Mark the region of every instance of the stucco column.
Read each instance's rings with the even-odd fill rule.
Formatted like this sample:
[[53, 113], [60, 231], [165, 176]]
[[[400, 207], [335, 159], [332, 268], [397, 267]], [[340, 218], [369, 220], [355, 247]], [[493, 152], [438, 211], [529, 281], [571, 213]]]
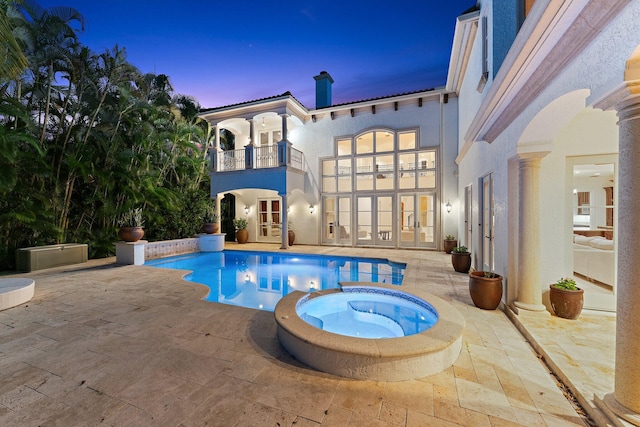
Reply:
[[216, 214], [218, 218], [217, 224], [218, 222], [219, 229], [221, 232], [221, 204], [223, 196], [221, 193], [217, 193], [216, 195], [215, 193], [216, 213]]
[[214, 147], [216, 150], [220, 149], [220, 127], [217, 125], [213, 125], [214, 137]]
[[249, 125], [249, 141], [248, 145], [251, 146], [255, 145], [254, 144], [255, 135], [254, 124], [254, 120], [252, 119], [247, 119], [247, 121]]
[[520, 155], [518, 162], [519, 174], [519, 231], [517, 260], [518, 264], [517, 297], [513, 304], [515, 312], [519, 314], [527, 314], [550, 315], [542, 303], [542, 292], [540, 284], [540, 232], [539, 185], [539, 172], [541, 158], [548, 152], [535, 152]]
[[285, 250], [289, 248], [288, 241], [288, 221], [287, 194], [281, 194], [282, 203], [281, 204], [282, 219], [281, 224], [281, 249]]
[[209, 152], [209, 159], [210, 163], [209, 167], [211, 172], [216, 172], [218, 168], [219, 150], [219, 127], [216, 125], [212, 125], [214, 132], [214, 141], [212, 146], [208, 148]]
[[617, 296], [615, 379], [614, 392], [606, 396], [604, 400], [607, 406], [619, 416], [636, 425], [640, 425], [640, 351], [638, 351], [640, 340], [640, 287], [640, 263], [637, 256], [637, 243], [640, 238], [640, 222], [638, 218], [640, 210], [640, 81], [635, 86], [625, 87], [622, 92], [626, 95], [613, 106], [618, 111], [619, 139], [619, 177], [617, 185], [618, 228], [617, 239], [617, 280], [616, 284]]
[[288, 133], [287, 122], [288, 114], [280, 114], [282, 121], [282, 140], [287, 141], [288, 139]]

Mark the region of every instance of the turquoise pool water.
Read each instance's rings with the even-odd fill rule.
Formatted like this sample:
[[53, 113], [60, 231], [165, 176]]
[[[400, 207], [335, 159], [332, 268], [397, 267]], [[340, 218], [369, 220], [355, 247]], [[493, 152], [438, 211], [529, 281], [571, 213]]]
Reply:
[[148, 261], [144, 264], [153, 267], [192, 270], [184, 279], [209, 286], [210, 292], [205, 300], [209, 301], [269, 311], [273, 311], [277, 302], [283, 297], [293, 291], [311, 292], [323, 289], [338, 288], [338, 282], [373, 282], [400, 285], [404, 276], [405, 264], [391, 262], [385, 259], [270, 252], [225, 250], [221, 252], [195, 253]]
[[306, 322], [319, 329], [338, 334], [361, 338], [377, 339], [403, 337], [420, 333], [432, 327], [438, 321], [438, 313], [430, 304], [412, 295], [399, 291], [391, 290], [384, 288], [377, 289], [372, 287], [353, 288], [349, 287], [340, 292], [328, 294], [313, 298], [306, 297], [300, 300], [296, 307], [297, 314]]

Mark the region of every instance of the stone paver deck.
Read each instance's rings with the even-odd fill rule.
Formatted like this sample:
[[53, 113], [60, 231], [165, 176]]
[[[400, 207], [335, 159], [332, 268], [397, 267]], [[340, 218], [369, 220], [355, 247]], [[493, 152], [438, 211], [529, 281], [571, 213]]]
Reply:
[[[497, 426], [583, 426], [589, 423], [578, 414], [540, 358], [503, 312], [475, 309], [468, 294], [467, 276], [453, 272], [449, 256], [436, 252], [301, 246], [297, 245], [289, 251], [384, 257], [409, 264], [403, 286], [425, 290], [453, 304], [466, 319], [462, 351], [454, 366], [438, 374], [416, 380], [399, 382], [351, 381], [309, 369], [292, 358], [279, 345], [273, 313], [205, 302], [206, 287], [181, 280], [182, 272], [139, 266], [115, 266], [115, 258], [29, 273], [37, 284], [34, 298], [26, 304], [0, 312], [0, 426], [73, 426], [80, 425], [147, 426], [181, 425], [188, 426]], [[276, 245], [251, 244], [233, 248], [278, 250]]]

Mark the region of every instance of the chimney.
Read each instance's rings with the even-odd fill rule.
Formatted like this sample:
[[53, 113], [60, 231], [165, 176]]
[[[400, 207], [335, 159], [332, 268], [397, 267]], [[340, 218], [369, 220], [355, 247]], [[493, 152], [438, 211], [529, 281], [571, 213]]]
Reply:
[[319, 75], [313, 77], [316, 81], [316, 108], [321, 108], [331, 106], [332, 102], [332, 84], [334, 81], [328, 72], [322, 70]]

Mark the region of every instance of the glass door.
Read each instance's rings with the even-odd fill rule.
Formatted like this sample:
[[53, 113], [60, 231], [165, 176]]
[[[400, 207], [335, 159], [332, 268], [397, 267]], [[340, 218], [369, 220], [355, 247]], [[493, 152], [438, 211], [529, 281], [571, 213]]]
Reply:
[[465, 188], [465, 195], [464, 218], [465, 227], [464, 234], [465, 238], [461, 244], [467, 247], [469, 252], [472, 252], [473, 247], [472, 232], [472, 186], [470, 185]]
[[280, 199], [258, 199], [257, 203], [258, 211], [258, 241], [265, 242], [278, 242], [281, 240], [282, 224], [281, 225]]
[[412, 247], [416, 246], [416, 228], [419, 227], [419, 220], [417, 217], [416, 194], [409, 194], [407, 195], [401, 195], [399, 204], [400, 214], [400, 246], [407, 247]]
[[572, 179], [568, 180], [570, 187], [567, 192], [571, 198], [571, 222], [572, 226], [570, 243], [573, 263], [572, 275], [578, 286], [584, 290], [584, 308], [600, 310], [614, 311], [616, 307], [616, 248], [615, 244], [616, 228], [616, 211], [615, 204], [617, 155], [576, 157], [569, 159], [569, 169], [572, 173]]
[[374, 243], [373, 238], [373, 196], [357, 196], [357, 226], [356, 243], [360, 245], [370, 245]]
[[357, 222], [356, 244], [362, 245], [395, 246], [394, 216], [394, 196], [390, 195], [372, 195], [370, 196], [358, 196], [357, 201], [357, 210], [356, 214]]
[[481, 254], [482, 258], [482, 270], [487, 271], [493, 271], [494, 269], [493, 257], [494, 253], [493, 233], [494, 225], [493, 187], [493, 177], [491, 173], [481, 179], [482, 193], [482, 246]]
[[400, 223], [399, 246], [404, 247], [431, 247], [435, 248], [435, 195], [430, 193], [413, 193], [409, 194], [404, 194], [399, 197]]
[[376, 244], [386, 246], [393, 246], [395, 241], [393, 222], [394, 215], [393, 206], [393, 197], [389, 195], [390, 196], [375, 196], [376, 200], [376, 223], [375, 232]]
[[323, 199], [323, 243], [332, 244], [352, 244], [351, 210], [351, 200], [350, 196], [325, 196]]

